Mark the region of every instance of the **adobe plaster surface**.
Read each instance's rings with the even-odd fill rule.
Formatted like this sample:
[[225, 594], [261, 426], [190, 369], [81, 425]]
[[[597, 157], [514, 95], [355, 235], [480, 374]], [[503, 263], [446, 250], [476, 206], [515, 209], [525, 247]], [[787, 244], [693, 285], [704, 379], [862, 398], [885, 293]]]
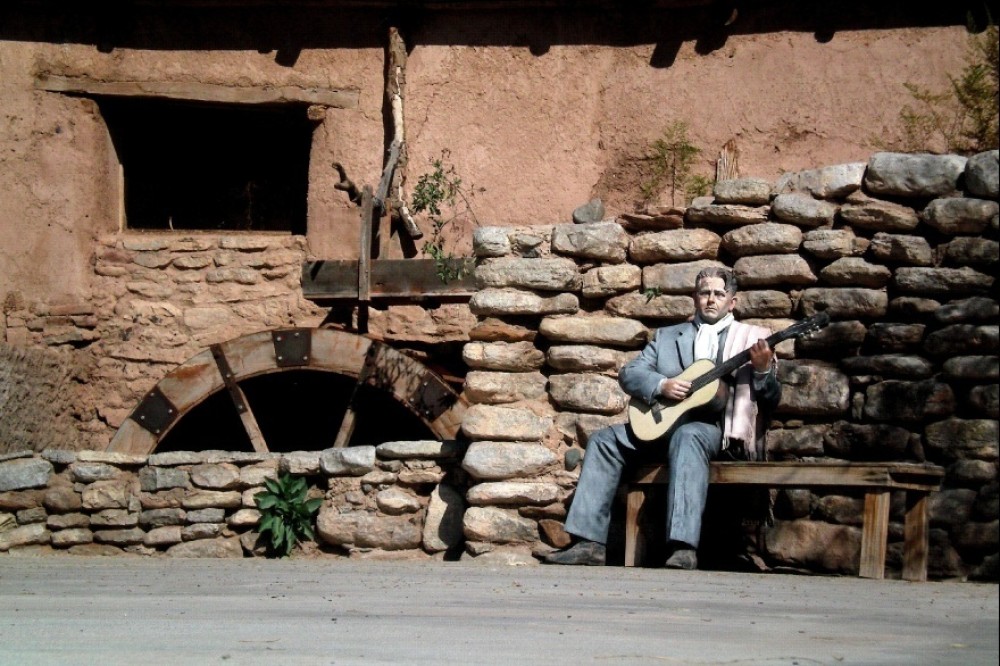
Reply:
[[[874, 137], [891, 140], [900, 133], [898, 110], [909, 101], [904, 82], [941, 90], [962, 66], [968, 35], [961, 25], [913, 28], [889, 22], [884, 29], [846, 28], [821, 37], [787, 17], [741, 18], [732, 34], [707, 45], [690, 18], [643, 23], [601, 14], [551, 15], [442, 12], [425, 16], [406, 33], [409, 51], [405, 108], [409, 188], [443, 150], [466, 184], [477, 187], [473, 208], [481, 225], [547, 224], [568, 221], [572, 210], [595, 195], [604, 198], [609, 216], [632, 209], [649, 171], [641, 159], [672, 122], [687, 122], [689, 141], [702, 150], [693, 171], [711, 177], [720, 147], [732, 138], [739, 145], [741, 174], [773, 179], [785, 171], [868, 159]], [[340, 160], [358, 185], [378, 183], [386, 141], [383, 104], [385, 23], [376, 15], [319, 11], [285, 17], [243, 13], [238, 29], [225, 13], [200, 15], [198, 32], [149, 10], [113, 48], [102, 47], [86, 20], [75, 26], [26, 14], [9, 22], [0, 49], [0, 89], [5, 122], [0, 123], [0, 199], [0, 295], [16, 288], [31, 300], [86, 297], [91, 287], [87, 269], [97, 237], [119, 229], [118, 166], [98, 109], [90, 100], [36, 89], [36, 76], [85, 76], [98, 81], [146, 81], [264, 87], [286, 85], [358, 91], [356, 108], [329, 109], [314, 133], [309, 186], [309, 247], [317, 258], [357, 257], [357, 211], [333, 185], [338, 179], [330, 163]], [[468, 252], [471, 224], [452, 231], [450, 250]], [[292, 60], [282, 54], [284, 40], [302, 48]]]

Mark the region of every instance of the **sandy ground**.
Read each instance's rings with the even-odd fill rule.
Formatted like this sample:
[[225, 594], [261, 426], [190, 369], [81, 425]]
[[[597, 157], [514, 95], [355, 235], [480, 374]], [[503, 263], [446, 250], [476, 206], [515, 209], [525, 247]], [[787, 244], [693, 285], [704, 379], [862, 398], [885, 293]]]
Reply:
[[668, 571], [660, 569], [519, 567], [434, 562], [207, 560], [0, 557], [0, 663], [7, 664], [450, 664], [997, 664], [998, 652], [998, 586], [951, 582], [912, 583], [851, 578]]

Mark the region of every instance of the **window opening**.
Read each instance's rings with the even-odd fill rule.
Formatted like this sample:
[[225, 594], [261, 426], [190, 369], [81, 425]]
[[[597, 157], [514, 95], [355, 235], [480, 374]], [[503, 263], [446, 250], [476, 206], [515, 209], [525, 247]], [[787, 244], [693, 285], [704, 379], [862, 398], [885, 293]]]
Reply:
[[310, 146], [314, 123], [308, 119], [306, 105], [227, 105], [144, 98], [98, 97], [97, 101], [123, 168], [126, 228], [149, 230], [283, 231], [305, 235]]

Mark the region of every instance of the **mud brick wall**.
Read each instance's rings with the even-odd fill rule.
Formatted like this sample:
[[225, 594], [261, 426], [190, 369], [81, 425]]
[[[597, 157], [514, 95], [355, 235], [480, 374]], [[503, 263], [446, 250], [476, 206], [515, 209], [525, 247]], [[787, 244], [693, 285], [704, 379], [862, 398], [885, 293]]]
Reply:
[[[996, 577], [998, 542], [998, 305], [992, 293], [998, 259], [997, 150], [971, 157], [878, 153], [867, 163], [844, 164], [784, 175], [777, 183], [750, 178], [715, 183], [714, 193], [686, 209], [658, 209], [604, 221], [599, 201], [578, 210], [572, 223], [514, 228], [478, 228], [474, 241], [480, 287], [469, 304], [479, 320], [462, 355], [469, 366], [465, 394], [473, 403], [462, 425], [471, 444], [462, 465], [473, 480], [463, 527], [470, 551], [529, 548], [536, 554], [569, 542], [562, 525], [590, 432], [624, 419], [627, 397], [618, 386], [615, 372], [641, 349], [655, 328], [692, 317], [694, 277], [705, 266], [730, 265], [742, 285], [736, 317], [778, 330], [823, 309], [833, 322], [815, 335], [779, 344], [779, 376], [785, 390], [769, 431], [767, 446], [771, 459], [810, 459], [932, 461], [947, 468], [944, 489], [933, 496], [931, 506], [932, 577]], [[790, 490], [777, 495], [775, 524], [767, 531], [765, 558], [771, 565], [846, 572], [857, 570], [862, 500], [858, 497]], [[890, 568], [900, 561], [902, 505], [896, 497], [890, 539]]]
[[317, 543], [308, 543], [306, 554], [334, 557], [389, 557], [402, 552], [408, 557], [452, 557], [462, 544], [462, 497], [452, 488], [462, 485], [461, 449], [453, 443], [414, 441], [319, 451], [267, 454], [214, 451], [166, 453], [138, 456], [107, 452], [51, 450], [38, 454], [27, 452], [0, 456], [0, 552], [94, 555], [134, 555], [184, 557], [238, 557], [262, 555], [267, 551], [255, 529], [261, 517], [253, 497], [264, 490], [264, 480], [285, 472], [309, 479], [309, 497], [324, 497], [317, 519]]

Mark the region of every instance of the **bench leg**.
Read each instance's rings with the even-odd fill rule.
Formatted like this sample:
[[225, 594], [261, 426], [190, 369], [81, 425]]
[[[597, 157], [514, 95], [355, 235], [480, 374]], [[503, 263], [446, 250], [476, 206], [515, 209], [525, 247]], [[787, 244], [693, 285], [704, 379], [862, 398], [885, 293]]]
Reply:
[[639, 520], [642, 508], [646, 498], [644, 486], [630, 485], [627, 494], [625, 536], [625, 567], [635, 567], [642, 562], [644, 551], [644, 540], [639, 525]]
[[884, 578], [884, 570], [886, 557], [890, 502], [890, 492], [885, 490], [867, 492], [865, 498], [859, 576], [866, 578], [880, 579]]
[[928, 564], [929, 548], [929, 535], [928, 500], [929, 493], [920, 491], [907, 491], [906, 496], [906, 510], [904, 528], [903, 568], [902, 575], [904, 580], [913, 581], [926, 581]]

